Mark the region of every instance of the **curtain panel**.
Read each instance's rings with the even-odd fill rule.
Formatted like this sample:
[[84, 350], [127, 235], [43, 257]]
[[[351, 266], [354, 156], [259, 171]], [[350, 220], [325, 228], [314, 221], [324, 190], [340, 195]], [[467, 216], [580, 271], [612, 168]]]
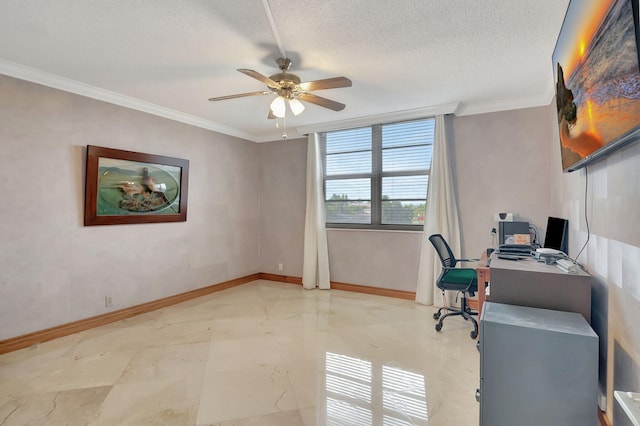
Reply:
[[424, 229], [422, 238], [420, 262], [416, 295], [416, 302], [427, 305], [445, 306], [449, 304], [435, 284], [441, 270], [441, 262], [428, 238], [432, 234], [437, 233], [442, 234], [454, 253], [460, 253], [460, 233], [458, 211], [454, 188], [449, 149], [446, 136], [445, 120], [443, 115], [437, 115], [436, 120], [434, 143], [427, 196]]
[[317, 288], [324, 289], [330, 289], [329, 262], [327, 240], [325, 224], [325, 208], [323, 188], [323, 173], [319, 139], [317, 133], [310, 133], [308, 137], [306, 190], [306, 202], [303, 271], [302, 280], [304, 288], [309, 289]]

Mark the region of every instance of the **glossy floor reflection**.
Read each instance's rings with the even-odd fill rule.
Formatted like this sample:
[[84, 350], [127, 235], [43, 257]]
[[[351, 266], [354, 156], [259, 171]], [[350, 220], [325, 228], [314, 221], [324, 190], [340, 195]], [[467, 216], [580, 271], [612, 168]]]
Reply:
[[478, 385], [479, 357], [469, 333], [471, 326], [458, 317], [448, 319], [440, 333], [434, 331], [433, 308], [403, 300], [339, 291], [303, 290], [300, 286], [267, 281], [257, 281], [150, 313], [0, 356], [0, 423], [4, 425], [212, 425], [220, 426], [355, 425], [478, 425], [478, 406], [474, 396]]

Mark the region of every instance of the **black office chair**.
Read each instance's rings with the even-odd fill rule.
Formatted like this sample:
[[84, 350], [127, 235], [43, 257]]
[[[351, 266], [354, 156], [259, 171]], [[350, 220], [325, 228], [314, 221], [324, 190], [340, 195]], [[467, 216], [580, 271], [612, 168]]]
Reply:
[[[445, 239], [439, 234], [433, 234], [429, 238], [437, 253], [440, 258], [442, 265], [442, 270], [436, 282], [437, 287], [443, 291], [443, 296], [446, 290], [451, 290], [461, 292], [461, 304], [460, 309], [451, 308], [446, 306], [439, 309], [433, 316], [434, 320], [439, 320], [435, 327], [436, 331], [440, 331], [442, 327], [444, 319], [448, 317], [460, 315], [466, 320], [472, 321], [474, 329], [470, 334], [471, 339], [475, 339], [478, 335], [478, 325], [473, 315], [477, 316], [477, 312], [472, 312], [467, 303], [467, 294], [473, 296], [477, 290], [477, 274], [475, 269], [471, 268], [456, 268], [457, 262], [465, 262], [476, 261], [479, 259], [456, 259]], [[443, 310], [447, 310], [447, 314], [442, 315]]]

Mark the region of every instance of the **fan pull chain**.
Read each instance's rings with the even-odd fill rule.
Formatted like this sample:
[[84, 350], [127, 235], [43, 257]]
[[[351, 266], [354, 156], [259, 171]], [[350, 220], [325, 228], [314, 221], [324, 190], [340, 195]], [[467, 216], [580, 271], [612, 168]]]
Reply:
[[283, 141], [286, 141], [288, 136], [286, 132], [286, 114], [284, 118], [283, 116], [283, 130], [282, 135]]
[[[283, 122], [283, 130], [282, 135], [281, 135], [284, 141], [286, 141], [288, 137], [287, 133], [286, 132], [286, 116], [282, 118]], [[276, 121], [275, 126], [275, 128], [279, 129], [280, 128], [280, 124], [279, 121]]]

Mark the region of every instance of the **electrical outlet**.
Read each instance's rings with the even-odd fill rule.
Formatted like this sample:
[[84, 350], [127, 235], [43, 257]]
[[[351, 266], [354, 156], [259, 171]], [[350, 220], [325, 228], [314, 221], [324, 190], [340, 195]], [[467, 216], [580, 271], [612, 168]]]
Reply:
[[105, 296], [105, 307], [111, 307], [112, 305], [112, 297], [110, 296]]
[[278, 269], [279, 271], [283, 271], [283, 264], [281, 263], [278, 264]]

